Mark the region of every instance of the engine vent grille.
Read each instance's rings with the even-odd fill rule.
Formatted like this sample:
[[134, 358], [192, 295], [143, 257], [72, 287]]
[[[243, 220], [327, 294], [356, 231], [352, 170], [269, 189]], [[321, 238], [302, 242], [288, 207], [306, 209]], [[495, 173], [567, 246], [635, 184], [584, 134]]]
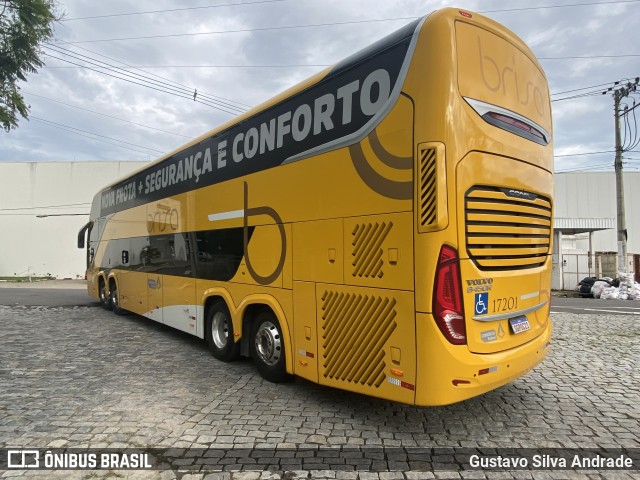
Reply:
[[383, 383], [386, 377], [385, 368], [385, 345], [396, 327], [396, 300], [392, 298], [330, 291], [325, 291], [322, 297], [322, 349], [324, 373], [325, 378], [363, 385], [378, 387]]
[[356, 224], [352, 232], [352, 244], [353, 248], [352, 253], [353, 258], [352, 263], [353, 268], [352, 275], [356, 277], [382, 278], [384, 274], [382, 268], [384, 264], [383, 257], [384, 252], [381, 246], [393, 226], [393, 222], [384, 222], [380, 223], [376, 222], [375, 224], [370, 223], [364, 224]]
[[437, 157], [435, 148], [427, 148], [420, 151], [420, 155], [419, 172], [420, 176], [419, 191], [419, 220], [420, 226], [429, 226], [435, 224], [437, 220], [437, 194], [436, 161]]
[[550, 253], [552, 230], [552, 205], [549, 198], [529, 192], [519, 190], [487, 186], [474, 186], [465, 194], [465, 227], [467, 250], [470, 259], [482, 270], [506, 270], [535, 268], [545, 264]]

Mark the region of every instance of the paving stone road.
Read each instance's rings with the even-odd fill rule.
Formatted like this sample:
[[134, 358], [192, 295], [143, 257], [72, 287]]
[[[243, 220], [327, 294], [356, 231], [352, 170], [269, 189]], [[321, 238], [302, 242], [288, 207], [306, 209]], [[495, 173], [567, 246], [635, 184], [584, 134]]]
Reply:
[[[504, 448], [640, 448], [640, 323], [636, 317], [555, 314], [552, 350], [545, 362], [523, 378], [496, 391], [462, 403], [436, 408], [418, 408], [323, 387], [299, 379], [289, 384], [274, 385], [262, 380], [249, 360], [224, 365], [209, 355], [204, 341], [137, 316], [120, 317], [96, 307], [69, 308], [0, 306], [0, 447], [64, 448], [71, 447], [121, 448], [128, 447], [186, 448], [247, 449], [312, 449], [337, 447], [405, 449], [441, 447]], [[462, 471], [419, 472], [419, 463], [389, 459], [387, 471], [376, 471], [375, 459], [362, 469], [331, 471], [327, 465], [302, 463], [302, 459], [290, 459], [278, 469], [253, 471], [251, 465], [225, 464], [217, 472], [163, 471], [0, 471], [0, 477], [81, 478], [140, 478], [228, 480], [319, 478], [378, 480], [437, 478], [640, 478], [640, 471]]]

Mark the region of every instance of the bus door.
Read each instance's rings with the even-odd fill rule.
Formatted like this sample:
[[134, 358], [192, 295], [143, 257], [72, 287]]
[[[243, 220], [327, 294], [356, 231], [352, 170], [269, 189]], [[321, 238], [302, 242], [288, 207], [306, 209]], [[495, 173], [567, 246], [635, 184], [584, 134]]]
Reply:
[[150, 237], [148, 252], [147, 283], [148, 317], [188, 333], [196, 334], [195, 284], [191, 254], [190, 242], [187, 234], [178, 233]]

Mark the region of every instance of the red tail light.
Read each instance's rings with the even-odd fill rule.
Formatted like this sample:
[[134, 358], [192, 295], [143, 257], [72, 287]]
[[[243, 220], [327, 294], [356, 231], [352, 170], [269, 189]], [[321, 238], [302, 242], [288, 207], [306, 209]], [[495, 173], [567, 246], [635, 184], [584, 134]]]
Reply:
[[[537, 138], [541, 142], [548, 143], [548, 142], [544, 135], [537, 129], [515, 118], [509, 116], [494, 112], [490, 112], [486, 114], [497, 122], [502, 124], [503, 127], [508, 126], [519, 129]], [[516, 131], [511, 133], [517, 133]]]
[[441, 249], [436, 273], [433, 299], [433, 315], [440, 330], [449, 342], [456, 345], [467, 344], [461, 284], [460, 266], [457, 251], [452, 247], [444, 244]]

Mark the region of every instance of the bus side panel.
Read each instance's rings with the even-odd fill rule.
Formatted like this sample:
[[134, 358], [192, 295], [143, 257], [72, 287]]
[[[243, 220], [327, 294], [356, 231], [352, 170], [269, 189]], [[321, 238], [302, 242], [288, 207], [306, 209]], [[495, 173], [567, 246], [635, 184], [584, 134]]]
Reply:
[[295, 223], [293, 226], [293, 279], [297, 280], [340, 284], [344, 282], [343, 269], [343, 219]]
[[267, 285], [281, 288], [286, 286], [291, 288], [291, 225], [274, 225], [259, 225], [255, 227], [238, 270], [230, 281], [256, 285]]
[[414, 297], [412, 292], [325, 284], [316, 284], [319, 364], [319, 383], [330, 386], [377, 397], [413, 404], [416, 378], [415, 325]]
[[161, 282], [163, 313], [163, 322], [167, 325], [194, 335], [197, 335], [197, 325], [196, 321], [197, 313], [196, 300], [195, 279], [186, 277], [167, 275], [161, 275]]
[[311, 282], [303, 282], [295, 281], [293, 285], [293, 296], [294, 320], [293, 324], [294, 334], [293, 356], [294, 360], [294, 370], [296, 375], [307, 379], [316, 383], [318, 382], [318, 360], [319, 356], [318, 351], [316, 317], [316, 308], [315, 283]]
[[344, 278], [344, 283], [359, 286], [413, 290], [414, 286], [413, 223], [413, 216], [411, 212], [395, 214], [371, 216], [357, 218], [349, 218], [344, 220], [344, 263], [345, 267]]
[[120, 306], [126, 310], [130, 311], [137, 314], [143, 315], [148, 311], [147, 292], [147, 273], [143, 272], [139, 272], [122, 270], [116, 273], [116, 278], [118, 285], [118, 291], [120, 295]]

